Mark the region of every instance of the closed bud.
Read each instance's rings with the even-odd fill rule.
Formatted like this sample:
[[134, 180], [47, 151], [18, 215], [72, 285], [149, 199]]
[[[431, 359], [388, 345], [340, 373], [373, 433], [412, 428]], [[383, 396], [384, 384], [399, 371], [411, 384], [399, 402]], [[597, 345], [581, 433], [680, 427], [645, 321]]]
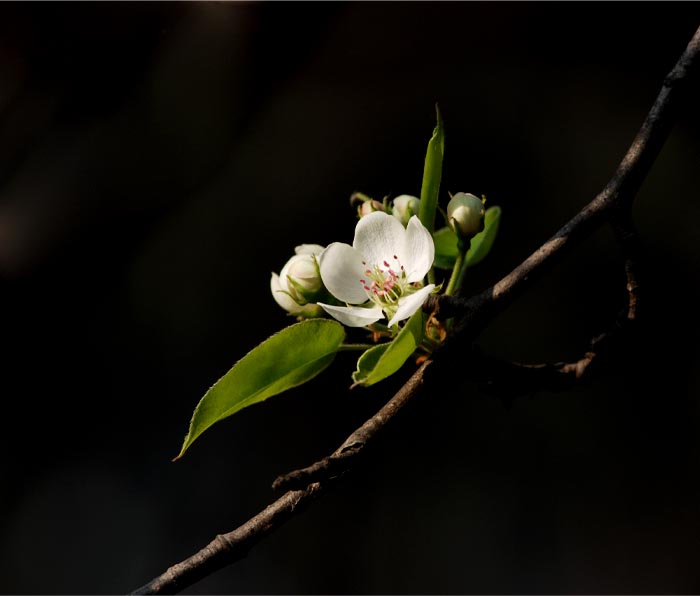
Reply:
[[454, 195], [448, 205], [447, 210], [448, 225], [461, 239], [470, 239], [483, 229], [483, 217], [485, 212], [482, 200], [472, 194], [460, 192]]
[[373, 212], [378, 211], [385, 211], [384, 205], [380, 202], [376, 200], [373, 199], [362, 202], [358, 207], [358, 216], [361, 218]]
[[286, 263], [279, 275], [273, 273], [271, 279], [271, 291], [276, 302], [283, 308], [292, 314], [302, 317], [315, 317], [320, 315], [323, 311], [315, 302], [326, 294], [320, 275], [316, 256], [324, 249], [320, 245], [301, 245], [295, 249], [296, 254]]
[[405, 227], [413, 215], [418, 215], [420, 204], [420, 200], [414, 196], [408, 195], [400, 195], [393, 200], [392, 215], [398, 219]]
[[305, 297], [316, 292], [321, 288], [322, 284], [316, 261], [314, 255], [307, 254], [295, 255], [287, 264], [283, 270], [282, 275], [286, 274], [292, 295], [298, 300], [305, 299]]

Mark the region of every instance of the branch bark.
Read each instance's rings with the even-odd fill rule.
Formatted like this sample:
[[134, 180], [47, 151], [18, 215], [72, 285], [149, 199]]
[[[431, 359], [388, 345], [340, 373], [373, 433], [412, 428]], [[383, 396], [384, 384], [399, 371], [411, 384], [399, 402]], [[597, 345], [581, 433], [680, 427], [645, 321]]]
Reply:
[[[454, 332], [433, 356], [440, 361], [447, 360], [462, 347], [470, 348], [473, 341], [489, 320], [508, 305], [528, 284], [533, 278], [565, 253], [566, 249], [580, 241], [606, 219], [615, 220], [629, 208], [641, 184], [669, 134], [692, 71], [697, 68], [700, 49], [700, 27], [676, 64], [664, 81], [662, 88], [636, 137], [612, 178], [601, 192], [551, 238], [510, 273], [489, 289], [469, 299], [441, 297], [438, 303], [430, 302], [425, 307], [430, 310], [439, 304], [441, 315], [461, 317]], [[257, 515], [232, 532], [218, 536], [206, 547], [191, 557], [176, 565], [132, 593], [141, 594], [175, 593], [219, 569], [245, 556], [252, 546], [284, 523], [323, 492], [364, 450], [366, 445], [420, 390], [430, 361], [426, 361], [396, 395], [371, 419], [349, 437], [332, 455], [309, 467], [289, 474], [276, 481], [276, 486], [310, 483], [305, 488], [287, 492]], [[628, 312], [636, 313], [636, 280], [629, 292], [635, 297]]]
[[[305, 488], [298, 490], [290, 490], [258, 514], [238, 528], [228, 533], [217, 536], [211, 543], [189, 558], [171, 567], [148, 583], [135, 590], [131, 594], [171, 594], [176, 593], [227, 565], [244, 557], [257, 542], [282, 525], [316, 498], [341, 475], [340, 464], [347, 466], [349, 461], [359, 457], [366, 445], [420, 390], [424, 382], [425, 373], [432, 361], [426, 360], [412, 376], [382, 409], [348, 437], [341, 447], [334, 454], [311, 467], [289, 475], [288, 484], [303, 484]], [[310, 478], [321, 473], [325, 475], [324, 482], [313, 482]], [[280, 481], [279, 486], [286, 482]]]

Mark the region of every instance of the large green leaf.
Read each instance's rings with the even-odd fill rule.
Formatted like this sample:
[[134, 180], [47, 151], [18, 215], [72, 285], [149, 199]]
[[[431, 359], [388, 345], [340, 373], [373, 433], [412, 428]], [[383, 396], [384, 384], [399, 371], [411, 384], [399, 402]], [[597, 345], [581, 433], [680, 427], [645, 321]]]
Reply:
[[419, 210], [419, 219], [430, 232], [434, 232], [435, 217], [441, 180], [444, 151], [444, 132], [442, 118], [438, 106], [436, 106], [437, 123], [427, 147], [421, 191], [421, 202]]
[[[495, 240], [498, 231], [501, 215], [501, 208], [496, 205], [486, 210], [484, 221], [484, 229], [471, 240], [470, 248], [466, 255], [467, 267], [471, 267], [482, 261], [489, 253]], [[434, 233], [435, 251], [434, 266], [443, 269], [451, 269], [454, 265], [458, 250], [457, 246], [458, 240], [454, 232], [448, 227], [444, 227]]]
[[357, 369], [352, 376], [355, 385], [370, 386], [388, 377], [398, 371], [406, 361], [415, 351], [422, 341], [425, 327], [423, 311], [420, 309], [414, 313], [391, 343], [374, 346], [362, 354], [358, 361]]
[[177, 459], [181, 457], [189, 447], [204, 431], [217, 422], [232, 415], [244, 408], [306, 382], [318, 374], [331, 363], [345, 337], [344, 327], [337, 322], [323, 319], [309, 319], [286, 328], [269, 338], [252, 350], [240, 360], [220, 379], [209, 390], [201, 400], [194, 411], [189, 430]]

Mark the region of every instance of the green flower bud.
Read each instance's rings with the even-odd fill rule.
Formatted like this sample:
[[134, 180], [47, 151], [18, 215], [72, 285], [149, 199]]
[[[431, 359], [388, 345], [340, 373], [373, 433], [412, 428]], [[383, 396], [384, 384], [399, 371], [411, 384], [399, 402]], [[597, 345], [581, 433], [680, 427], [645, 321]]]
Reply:
[[483, 218], [485, 211], [482, 200], [471, 194], [461, 192], [454, 195], [448, 205], [447, 210], [448, 226], [461, 238], [466, 239], [470, 239], [483, 229]]
[[394, 199], [391, 213], [395, 217], [405, 226], [406, 226], [413, 215], [418, 215], [420, 204], [420, 200], [414, 196], [408, 195], [400, 195]]

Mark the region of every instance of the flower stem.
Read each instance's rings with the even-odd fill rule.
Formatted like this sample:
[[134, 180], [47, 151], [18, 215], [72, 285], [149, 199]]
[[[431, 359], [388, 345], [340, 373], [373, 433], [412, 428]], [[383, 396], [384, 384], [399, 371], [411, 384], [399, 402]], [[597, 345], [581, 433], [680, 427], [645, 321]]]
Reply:
[[466, 256], [471, 243], [470, 239], [465, 241], [460, 239], [458, 243], [458, 252], [452, 274], [445, 292], [446, 295], [458, 295], [461, 289], [467, 267]]

